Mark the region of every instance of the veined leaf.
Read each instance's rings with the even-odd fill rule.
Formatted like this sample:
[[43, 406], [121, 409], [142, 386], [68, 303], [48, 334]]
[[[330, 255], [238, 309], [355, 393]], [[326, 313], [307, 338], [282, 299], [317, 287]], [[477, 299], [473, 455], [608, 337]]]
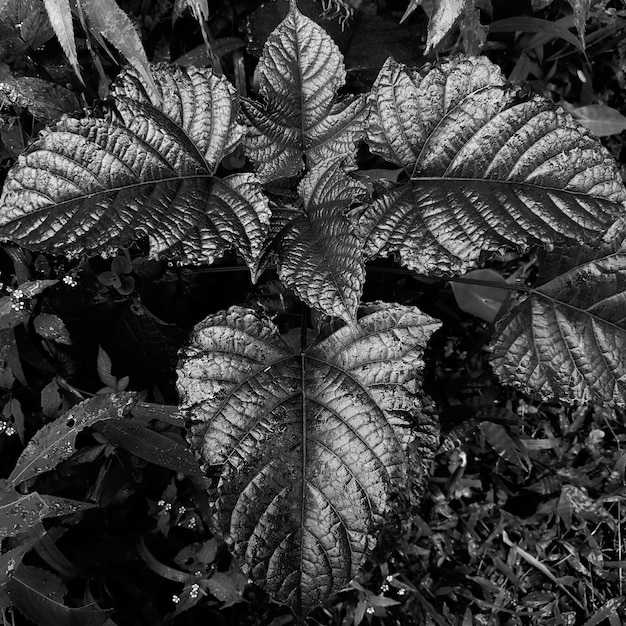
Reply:
[[23, 246], [73, 256], [84, 254], [115, 254], [118, 248], [141, 236], [149, 238], [152, 256], [164, 256], [185, 262], [208, 263], [235, 245], [249, 264], [253, 264], [265, 238], [270, 211], [256, 178], [251, 174], [238, 174], [222, 179], [215, 178], [214, 174], [225, 151], [231, 149], [239, 130], [232, 125], [237, 110], [234, 91], [223, 78], [218, 80], [207, 70], [193, 69], [183, 80], [184, 70], [159, 65], [154, 71], [166, 102], [159, 108], [154, 106], [132, 71], [125, 73], [114, 90], [119, 119], [65, 119], [35, 142], [11, 170], [0, 199], [0, 238], [9, 239]]
[[273, 323], [250, 310], [235, 307], [204, 319], [196, 328], [179, 364], [179, 388], [182, 412], [188, 420], [190, 442], [205, 468], [221, 465], [219, 513], [222, 526], [233, 542], [235, 555], [242, 560], [244, 571], [278, 598], [305, 612], [341, 588], [356, 574], [372, 544], [372, 531], [389, 507], [389, 495], [412, 472], [422, 485], [437, 444], [437, 424], [422, 400], [423, 347], [439, 324], [413, 307], [375, 303], [364, 308], [358, 325], [346, 326], [301, 352], [282, 338]]
[[337, 46], [324, 30], [300, 12], [292, 0], [287, 16], [267, 39], [257, 70], [260, 92], [266, 104], [250, 100], [242, 100], [242, 108], [249, 123], [248, 133], [244, 141], [246, 152], [253, 161], [259, 178], [264, 182], [296, 175], [304, 168], [304, 158], [309, 168], [323, 160], [339, 156], [353, 160], [356, 144], [364, 134], [365, 98], [359, 96], [336, 102], [336, 92], [345, 82], [346, 75], [342, 56]]
[[559, 398], [563, 400], [626, 405], [626, 363], [623, 356], [626, 346], [626, 246], [613, 243], [597, 248], [578, 246], [555, 251], [545, 255], [535, 287], [527, 298], [498, 321], [492, 342], [493, 348], [492, 360], [494, 369], [502, 380], [546, 399]]
[[299, 192], [303, 202], [303, 209], [279, 207], [275, 212], [273, 230], [277, 231], [273, 238], [272, 247], [275, 251], [277, 267], [280, 279], [309, 305], [331, 315], [339, 317], [350, 323], [354, 323], [365, 277], [364, 263], [359, 240], [353, 231], [353, 227], [344, 214], [350, 203], [366, 193], [365, 185], [351, 178], [341, 169], [340, 161], [334, 160], [315, 167], [300, 183]]
[[420, 272], [466, 272], [479, 258], [482, 252], [586, 240], [605, 230], [623, 212], [626, 195], [619, 172], [607, 151], [567, 114], [540, 96], [526, 96], [504, 81], [499, 69], [484, 57], [454, 59], [418, 72], [403, 67], [390, 60], [381, 71], [371, 94], [372, 107], [367, 137], [373, 151], [404, 168], [411, 180], [386, 191], [362, 214], [361, 222], [366, 240], [366, 256], [375, 257], [397, 252], [403, 264]]
[[132, 393], [120, 393], [107, 396], [97, 396], [81, 403], [72, 408], [59, 418], [43, 426], [28, 443], [19, 458], [8, 480], [8, 487], [14, 487], [27, 480], [52, 469], [72, 455], [75, 450], [74, 443], [78, 434], [85, 428], [99, 421], [121, 417], [128, 413], [137, 400]]
[[239, 143], [243, 135], [244, 128], [236, 122], [239, 110], [237, 94], [228, 81], [206, 69], [191, 67], [184, 69], [176, 65], [158, 64], [153, 70], [156, 92], [148, 90], [139, 72], [133, 67], [126, 68], [118, 77], [112, 89], [115, 98], [125, 97], [137, 102], [147, 103], [157, 108], [185, 132], [202, 154], [209, 170], [214, 173], [223, 157], [229, 154]]

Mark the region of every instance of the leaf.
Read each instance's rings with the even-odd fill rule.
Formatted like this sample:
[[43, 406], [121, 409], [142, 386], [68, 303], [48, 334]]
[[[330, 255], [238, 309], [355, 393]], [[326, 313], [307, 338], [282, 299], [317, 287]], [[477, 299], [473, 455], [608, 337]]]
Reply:
[[78, 61], [74, 32], [72, 14], [69, 0], [43, 0], [53, 29], [59, 42], [71, 65], [79, 79], [83, 82]]
[[626, 117], [615, 109], [601, 104], [578, 107], [568, 107], [567, 109], [578, 122], [590, 130], [596, 137], [602, 137], [620, 133], [626, 130]]
[[[503, 304], [510, 292], [505, 289], [483, 284], [471, 284], [452, 281], [451, 286], [456, 301], [460, 309], [491, 323], [497, 316]], [[507, 283], [503, 276], [493, 270], [485, 269], [480, 269], [467, 272], [462, 278], [469, 280], [488, 281], [492, 283]]]
[[20, 304], [33, 298], [41, 293], [46, 289], [58, 283], [58, 280], [37, 280], [23, 283], [8, 296], [0, 297], [0, 332], [14, 328], [26, 320], [30, 315], [30, 311]]
[[[15, 76], [7, 65], [0, 63], [0, 94], [3, 104], [7, 104], [28, 109], [31, 114], [45, 123], [50, 123], [56, 121], [66, 114], [75, 114], [80, 112], [80, 106], [74, 93], [64, 87], [35, 77], [25, 77]], [[16, 127], [19, 132], [19, 126]]]
[[574, 17], [574, 22], [580, 40], [584, 48], [585, 42], [585, 36], [586, 24], [590, 8], [591, 8], [591, 0], [567, 0], [573, 9]]
[[259, 91], [266, 104], [250, 100], [242, 100], [242, 108], [249, 124], [244, 143], [246, 154], [253, 160], [258, 177], [264, 182], [297, 175], [304, 167], [304, 159], [309, 168], [323, 160], [339, 156], [354, 161], [357, 143], [363, 135], [363, 126], [365, 118], [365, 100], [362, 95], [335, 102], [337, 90], [344, 85], [346, 76], [342, 56], [336, 45], [325, 31], [299, 11], [292, 0], [287, 16], [268, 38], [256, 71], [259, 82]]
[[227, 80], [214, 74], [209, 69], [190, 67], [185, 69], [164, 64], [157, 64], [153, 70], [156, 94], [150, 92], [138, 71], [134, 68], [126, 68], [119, 76], [112, 88], [113, 96], [119, 99], [124, 98], [154, 106], [182, 129], [202, 154], [208, 168], [212, 173], [216, 170], [223, 158], [238, 146], [245, 130], [237, 122], [239, 104], [236, 92]]
[[7, 587], [11, 599], [18, 610], [38, 626], [101, 626], [108, 620], [113, 610], [103, 610], [95, 605], [89, 605], [84, 607], [72, 608], [65, 606], [64, 599], [67, 590], [61, 579], [51, 572], [37, 567], [21, 565], [8, 582]]
[[482, 252], [585, 241], [607, 229], [623, 210], [626, 194], [618, 170], [608, 152], [567, 114], [540, 96], [526, 95], [504, 81], [499, 69], [484, 57], [472, 58], [460, 57], [420, 71], [406, 69], [391, 60], [383, 67], [373, 88], [367, 139], [372, 151], [403, 167], [410, 180], [383, 192], [361, 216], [361, 227], [366, 238], [365, 253], [370, 258], [397, 252], [403, 265], [424, 273], [464, 272], [477, 262]]
[[425, 54], [429, 54], [444, 38], [452, 29], [462, 14], [466, 4], [465, 0], [439, 0], [433, 13], [429, 18], [427, 38]]
[[77, 405], [53, 422], [47, 424], [38, 431], [29, 442], [18, 459], [14, 469], [8, 479], [8, 486], [14, 487], [27, 480], [52, 469], [72, 455], [75, 449], [74, 445], [76, 437], [83, 429], [99, 421], [120, 417], [129, 412], [136, 401], [132, 393], [119, 393], [106, 396], [96, 396]]
[[154, 431], [133, 420], [127, 419], [122, 420], [116, 419], [100, 423], [95, 428], [100, 432], [112, 443], [130, 452], [140, 458], [155, 464], [189, 476], [202, 476], [196, 460], [185, 446], [165, 435]]
[[[178, 80], [185, 70], [162, 65], [154, 70], [157, 82], [165, 88], [173, 81], [177, 83], [180, 97], [172, 97], [165, 114], [143, 96], [132, 99], [124, 95], [132, 81], [131, 73], [124, 74], [114, 92], [119, 119], [65, 119], [31, 145], [10, 172], [0, 200], [0, 238], [9, 239], [27, 248], [42, 249], [72, 257], [84, 254], [116, 255], [118, 248], [140, 237], [148, 237], [152, 257], [165, 256], [186, 262], [209, 263], [235, 245], [249, 264], [253, 263], [265, 237], [270, 211], [257, 180], [252, 174], [245, 173], [219, 179], [213, 176], [226, 149], [238, 131], [229, 129], [236, 106], [234, 91], [223, 78], [217, 79], [207, 70], [194, 69], [187, 72], [188, 80]], [[199, 104], [208, 99], [210, 106]]]
[[439, 324], [412, 307], [374, 303], [364, 307], [358, 325], [344, 327], [302, 352], [283, 339], [272, 322], [248, 309], [235, 307], [208, 317], [197, 326], [179, 364], [178, 384], [182, 413], [188, 420], [190, 445], [206, 469], [221, 465], [218, 508], [222, 527], [232, 540], [234, 553], [243, 563], [244, 572], [281, 600], [304, 613], [349, 583], [370, 551], [373, 530], [390, 506], [389, 496], [412, 473], [421, 489], [437, 444], [437, 426], [422, 395], [423, 350], [427, 340]]
[[67, 329], [62, 319], [53, 314], [38, 314], [34, 320], [34, 327], [36, 332], [42, 337], [64, 345], [71, 345], [72, 343]]
[[506, 18], [492, 22], [489, 26], [489, 33], [510, 32], [531, 32], [544, 34], [550, 36], [551, 39], [556, 38], [560, 38], [569, 43], [585, 55], [583, 42], [562, 25], [545, 19], [525, 16], [514, 17]]
[[340, 162], [336, 160], [317, 165], [300, 183], [299, 192], [304, 204], [303, 209], [291, 208], [278, 208], [275, 219], [281, 220], [280, 229], [272, 241], [277, 257], [277, 268], [280, 279], [310, 306], [351, 323], [356, 319], [356, 313], [365, 279], [365, 269], [359, 240], [353, 231], [352, 226], [344, 214], [351, 202], [366, 194], [366, 188], [362, 183], [349, 177], [340, 167]]
[[78, 0], [81, 8], [84, 12], [92, 28], [107, 39], [131, 64], [139, 72], [148, 88], [156, 92], [156, 89], [144, 48], [138, 33], [129, 17], [117, 4], [115, 0]]
[[593, 402], [626, 406], [626, 366], [623, 356], [626, 345], [626, 250], [623, 244], [614, 242], [596, 247], [582, 245], [565, 248], [543, 255], [536, 284], [529, 296], [498, 321], [492, 340], [493, 352], [491, 358], [495, 372], [503, 381], [545, 399], [557, 397], [566, 402]]
[[516, 465], [524, 470], [528, 470], [530, 465], [527, 454], [520, 447], [511, 437], [504, 426], [487, 421], [483, 421], [480, 425], [480, 431], [489, 445], [504, 459], [510, 463]]
[[237, 571], [227, 573], [223, 572], [215, 572], [210, 578], [206, 580], [206, 585], [209, 591], [215, 598], [224, 603], [220, 608], [226, 608], [243, 600], [242, 595], [247, 582], [247, 578]]
[[103, 384], [115, 390], [117, 383], [117, 378], [112, 373], [112, 360], [102, 346], [98, 346], [98, 352], [96, 364], [98, 377]]
[[[347, 71], [356, 71], [362, 77], [365, 73], [367, 84], [371, 84], [382, 66], [389, 56], [393, 56], [398, 62], [409, 63], [418, 63], [422, 61], [422, 55], [415, 43], [415, 28], [406, 24], [398, 24], [396, 19], [378, 15], [370, 15], [359, 11], [347, 23], [339, 24], [337, 20], [320, 16], [320, 4], [315, 0], [299, 0], [298, 7], [301, 12], [324, 29], [337, 45], [344, 57], [344, 61]], [[258, 57], [262, 54], [262, 47], [271, 33], [286, 16], [289, 10], [288, 2], [265, 2], [253, 12], [248, 21], [249, 38], [248, 51]]]
[[44, 518], [71, 514], [94, 506], [93, 504], [81, 502], [53, 496], [41, 495], [35, 492], [23, 495], [13, 491], [1, 493], [0, 504], [0, 537], [12, 537], [27, 532]]

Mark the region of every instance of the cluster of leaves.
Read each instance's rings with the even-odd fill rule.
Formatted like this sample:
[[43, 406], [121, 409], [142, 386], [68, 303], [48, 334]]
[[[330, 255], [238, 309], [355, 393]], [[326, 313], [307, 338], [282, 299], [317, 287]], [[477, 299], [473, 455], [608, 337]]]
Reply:
[[[205, 490], [218, 502], [218, 521], [248, 575], [300, 612], [307, 612], [348, 584], [370, 554], [374, 532], [397, 499], [398, 486], [420, 495], [437, 445], [436, 420], [423, 387], [423, 353], [437, 323], [411, 305], [377, 302], [361, 305], [368, 261], [393, 253], [408, 269], [469, 284], [488, 281], [485, 291], [454, 292], [461, 306], [492, 320], [507, 292], [521, 292], [495, 329], [493, 362], [500, 376], [539, 396], [623, 404], [623, 234], [619, 218], [626, 197], [614, 164], [593, 138], [556, 107], [507, 83], [487, 59], [461, 58], [413, 71], [390, 59], [378, 73], [369, 95], [337, 96], [347, 80], [340, 45], [291, 5], [256, 14], [257, 32], [268, 34], [256, 75], [257, 99], [241, 98], [223, 76], [203, 2], [186, 2], [200, 22], [206, 56], [214, 70], [152, 66], [119, 45], [121, 18], [96, 29], [134, 63], [112, 85], [112, 107], [79, 120], [66, 118], [30, 145], [9, 175], [2, 197], [2, 237], [25, 247], [82, 259], [69, 277], [60, 260], [7, 247], [16, 277], [0, 302], [3, 343], [4, 430], [25, 439], [36, 429], [27, 395], [11, 388], [36, 386], [30, 366], [52, 361], [40, 393], [41, 413], [50, 421], [21, 453], [12, 445], [4, 500], [3, 611], [12, 604], [36, 623], [50, 619], [111, 623], [110, 613], [99, 606], [122, 606], [110, 575], [98, 575], [99, 590], [89, 583], [96, 563], [112, 564], [120, 552], [86, 561], [75, 550], [97, 526], [92, 506], [127, 524], [134, 496], [144, 506], [127, 537], [125, 564], [136, 558], [161, 579], [149, 578], [129, 594], [144, 619], [264, 620], [283, 625], [292, 619], [244, 577], [216, 537]], [[538, 625], [548, 610], [561, 618], [617, 619], [620, 602], [607, 602], [620, 586], [596, 562], [620, 524], [620, 448], [594, 453], [593, 459], [617, 473], [611, 480], [586, 481], [571, 472], [555, 481], [539, 467], [568, 468], [580, 461], [574, 428], [543, 420], [514, 427], [501, 411], [495, 417], [482, 410], [475, 441], [441, 453], [439, 470], [431, 482], [433, 503], [398, 547], [312, 620], [350, 624], [380, 618], [456, 624], [488, 621], [521, 605]], [[206, 271], [238, 270], [232, 247], [246, 263], [254, 281], [275, 270], [283, 286], [259, 293], [242, 309], [230, 287], [221, 306], [204, 306], [181, 325], [199, 321], [179, 364], [178, 393], [198, 465], [181, 442], [182, 421], [161, 403], [177, 401], [172, 384], [173, 362], [185, 335], [147, 310], [145, 301], [176, 318], [166, 305], [196, 289], [203, 271], [175, 269], [159, 259], [214, 266]], [[548, 244], [558, 247], [541, 255], [537, 279], [526, 283], [465, 272], [495, 252]], [[116, 319], [114, 330], [128, 369], [116, 375], [109, 355], [91, 339], [88, 356], [72, 347], [85, 339], [72, 309], [82, 297], [91, 332], [99, 320]], [[551, 532], [563, 560], [578, 546], [593, 545], [591, 559], [574, 564], [592, 582], [576, 590], [557, 565], [549, 565], [538, 532]], [[35, 79], [6, 73], [12, 101], [48, 122], [59, 118], [59, 106], [45, 120]], [[514, 530], [520, 519], [501, 506], [522, 488], [546, 497], [545, 507], [528, 520], [526, 534]], [[77, 70], [69, 3], [45, 3], [54, 31]], [[449, 2], [440, 2], [431, 16], [429, 48], [442, 47], [456, 17], [440, 32]], [[144, 600], [147, 584], [170, 590], [175, 582], [175, 607], [168, 601]], [[540, 597], [519, 596], [535, 586], [535, 569], [556, 587]], [[357, 41], [383, 23], [369, 18], [348, 27]], [[58, 534], [45, 531], [42, 519], [72, 512]], [[78, 432], [97, 422], [91, 445], [76, 446]], [[78, 386], [81, 366], [88, 362], [99, 378]], [[466, 557], [461, 546], [468, 537], [487, 546]], [[277, 30], [266, 26], [271, 11], [287, 13]], [[411, 498], [399, 503], [401, 523], [414, 513]], [[64, 602], [68, 591], [57, 574], [83, 590]], [[602, 492], [618, 504], [608, 510], [594, 503]], [[104, 397], [77, 404], [95, 384]], [[550, 446], [532, 447], [538, 432], [549, 433]], [[580, 41], [583, 3], [574, 3]], [[364, 139], [375, 168], [356, 149]], [[98, 253], [116, 257], [110, 263], [86, 258]], [[485, 493], [492, 494], [493, 507], [480, 509]], [[475, 587], [457, 581], [472, 571]], [[594, 576], [606, 582], [606, 590], [596, 591]], [[125, 394], [131, 380], [142, 395]], [[132, 622], [133, 608], [115, 618]], [[482, 478], [483, 466], [502, 470]], [[588, 520], [607, 526], [591, 532]], [[67, 296], [79, 283], [82, 296]], [[88, 13], [86, 0], [73, 8]], [[242, 147], [252, 166], [240, 161]]]

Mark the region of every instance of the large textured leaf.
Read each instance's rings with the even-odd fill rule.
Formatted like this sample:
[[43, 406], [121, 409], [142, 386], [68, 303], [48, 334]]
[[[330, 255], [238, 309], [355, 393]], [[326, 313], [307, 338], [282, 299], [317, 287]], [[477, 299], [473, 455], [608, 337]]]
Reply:
[[191, 444], [205, 467], [221, 466], [219, 513], [223, 529], [229, 536], [246, 572], [278, 598], [305, 612], [344, 586], [357, 572], [372, 544], [372, 531], [388, 508], [390, 491], [402, 484], [410, 470], [422, 485], [436, 444], [436, 422], [423, 403], [421, 376], [423, 348], [439, 324], [412, 307], [372, 303], [365, 308], [357, 326], [345, 326], [303, 352], [281, 337], [273, 323], [249, 310], [235, 307], [207, 318], [197, 326], [179, 364], [179, 387], [182, 411], [188, 421]]
[[267, 39], [257, 70], [260, 93], [265, 100], [265, 104], [247, 99], [242, 102], [242, 107], [250, 125], [244, 144], [247, 153], [253, 161], [259, 178], [265, 182], [298, 174], [304, 168], [304, 158], [309, 167], [324, 159], [336, 156], [353, 157], [356, 144], [363, 135], [365, 112], [365, 99], [359, 96], [335, 102], [336, 91], [344, 84], [346, 75], [341, 53], [329, 35], [313, 21], [302, 15], [292, 0], [287, 16]]
[[585, 246], [567, 248], [547, 254], [542, 263], [536, 286], [528, 297], [498, 322], [493, 340], [493, 365], [497, 374], [505, 381], [546, 399], [559, 398], [566, 401], [590, 401], [625, 406], [626, 402], [626, 253], [626, 246], [613, 243], [597, 249]]
[[23, 246], [71, 256], [101, 253], [111, 255], [120, 247], [141, 236], [149, 238], [152, 256], [165, 256], [187, 262], [210, 262], [234, 245], [251, 265], [264, 241], [270, 210], [255, 178], [252, 174], [237, 174], [221, 180], [213, 175], [225, 151], [231, 149], [239, 130], [233, 125], [237, 104], [234, 91], [223, 78], [218, 79], [208, 70], [192, 69], [187, 71], [162, 65], [153, 71], [165, 102], [159, 108], [154, 105], [132, 71], [124, 74], [114, 89], [118, 119], [65, 119], [30, 146], [11, 171], [0, 199], [0, 238], [9, 239]]
[[384, 192], [362, 216], [362, 226], [367, 237], [366, 254], [372, 257], [397, 252], [404, 264], [419, 271], [464, 272], [479, 259], [481, 252], [586, 240], [606, 229], [623, 210], [626, 194], [617, 169], [607, 151], [588, 132], [554, 104], [538, 96], [527, 96], [504, 81], [498, 68], [485, 58], [461, 58], [419, 71], [407, 69], [390, 60], [381, 71], [373, 89], [368, 138], [372, 150], [404, 168], [410, 180]]
[[365, 277], [365, 271], [360, 242], [344, 214], [350, 203], [366, 194], [366, 188], [362, 183], [349, 177], [341, 168], [337, 160], [318, 165], [303, 179], [299, 187], [299, 192], [303, 202], [303, 208], [281, 207], [274, 211], [272, 231], [277, 231], [273, 237], [272, 248], [275, 252], [277, 269], [281, 280], [309, 305], [331, 315], [339, 317], [351, 324], [355, 319]]

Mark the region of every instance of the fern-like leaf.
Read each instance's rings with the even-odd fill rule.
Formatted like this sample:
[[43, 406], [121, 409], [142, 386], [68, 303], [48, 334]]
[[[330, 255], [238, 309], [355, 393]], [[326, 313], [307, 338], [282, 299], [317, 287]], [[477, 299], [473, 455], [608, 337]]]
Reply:
[[249, 123], [249, 128], [244, 144], [247, 154], [253, 161], [259, 178], [264, 182], [296, 175], [304, 168], [304, 158], [309, 167], [325, 159], [340, 156], [353, 160], [356, 144], [362, 136], [365, 117], [365, 99], [359, 96], [336, 102], [336, 92], [345, 82], [346, 75], [342, 56], [337, 46], [324, 30], [300, 12], [292, 0], [287, 16], [267, 39], [257, 70], [260, 92], [266, 103], [249, 100], [242, 101], [242, 107]]
[[340, 161], [336, 160], [317, 165], [301, 182], [299, 191], [304, 207], [288, 206], [278, 207], [273, 211], [270, 248], [274, 253], [280, 279], [310, 306], [330, 315], [339, 317], [350, 323], [354, 322], [365, 278], [365, 272], [361, 244], [345, 214], [349, 204], [365, 195], [366, 189], [362, 183], [349, 177], [341, 168]]
[[623, 210], [626, 194], [614, 161], [596, 139], [562, 110], [540, 96], [526, 96], [504, 81], [499, 69], [484, 57], [466, 58], [461, 57], [416, 72], [389, 60], [380, 72], [371, 94], [372, 110], [367, 136], [372, 150], [404, 168], [410, 180], [383, 193], [363, 215], [361, 223], [367, 240], [366, 254], [371, 257], [397, 252], [405, 265], [418, 271], [465, 272], [478, 260], [481, 252], [585, 240], [605, 230]]
[[588, 401], [626, 406], [626, 364], [624, 358], [626, 347], [626, 245], [614, 243], [599, 247], [577, 246], [548, 253], [542, 263], [536, 286], [528, 297], [499, 320], [493, 340], [492, 360], [495, 371], [503, 381], [518, 386], [528, 393], [552, 400]]
[[259, 184], [253, 174], [238, 174], [222, 179], [213, 176], [221, 159], [237, 140], [240, 130], [234, 123], [237, 110], [237, 100], [233, 89], [224, 78], [217, 78], [208, 70], [192, 69], [188, 72], [163, 65], [155, 68], [154, 73], [165, 103], [155, 106], [143, 82], [133, 70], [125, 73], [113, 90], [118, 118], [65, 119], [32, 144], [10, 172], [0, 200], [0, 238], [13, 241], [25, 247], [73, 256], [87, 253], [113, 255], [117, 249], [142, 236], [149, 238], [152, 256], [162, 256], [187, 262], [208, 263], [235, 245], [249, 265], [255, 264], [266, 234], [270, 211]]
[[242, 560], [245, 571], [274, 595], [304, 613], [344, 586], [357, 572], [372, 544], [372, 531], [389, 507], [389, 496], [411, 470], [422, 485], [437, 443], [435, 418], [422, 407], [421, 375], [423, 346], [439, 324], [412, 307], [374, 303], [364, 310], [357, 326], [346, 326], [304, 351], [292, 347], [270, 320], [258, 316], [251, 310], [235, 307], [211, 316], [197, 326], [179, 364], [179, 388], [182, 412], [188, 420], [191, 445], [205, 467], [221, 466], [218, 503], [221, 525], [233, 541], [235, 555]]

